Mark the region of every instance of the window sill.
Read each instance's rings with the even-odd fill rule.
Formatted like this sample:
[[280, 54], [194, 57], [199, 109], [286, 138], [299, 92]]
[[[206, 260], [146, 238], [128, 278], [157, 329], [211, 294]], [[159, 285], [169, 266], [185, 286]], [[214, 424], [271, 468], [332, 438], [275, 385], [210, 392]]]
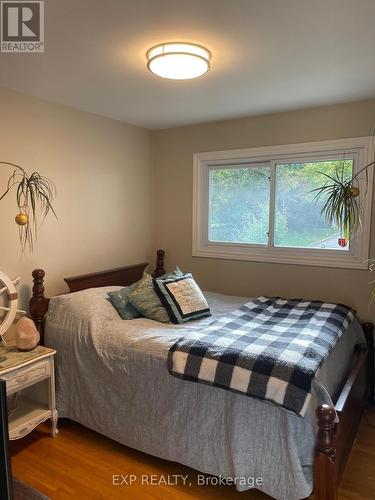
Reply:
[[193, 248], [192, 257], [200, 257], [233, 260], [252, 261], [259, 262], [309, 266], [354, 269], [368, 269], [368, 261], [364, 258], [358, 255], [349, 254], [343, 256], [343, 251], [339, 250], [322, 250], [318, 255], [316, 250], [281, 248], [274, 248], [270, 249], [253, 247], [250, 249], [243, 245], [238, 245], [219, 246], [209, 244], [200, 248]]

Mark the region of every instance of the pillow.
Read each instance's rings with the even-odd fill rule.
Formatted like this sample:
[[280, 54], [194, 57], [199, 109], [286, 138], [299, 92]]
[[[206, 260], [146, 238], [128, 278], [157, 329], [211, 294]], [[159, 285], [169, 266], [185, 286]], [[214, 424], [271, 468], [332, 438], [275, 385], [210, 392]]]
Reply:
[[206, 300], [202, 292], [190, 273], [181, 276], [166, 278], [167, 279], [158, 278], [153, 280], [154, 287], [169, 315], [170, 320], [174, 323], [184, 323], [193, 319], [197, 319], [206, 316], [212, 316]]
[[182, 276], [183, 274], [183, 272], [178, 268], [180, 267], [176, 266], [175, 270], [171, 272], [165, 274], [157, 278], [158, 279], [166, 279], [166, 278]]
[[165, 323], [169, 322], [169, 316], [165, 308], [162, 304], [153, 286], [152, 277], [145, 272], [143, 277], [137, 284], [138, 286], [128, 295], [128, 299], [131, 305], [144, 317]]
[[122, 288], [121, 290], [113, 292], [108, 292], [108, 298], [110, 302], [117, 311], [120, 316], [123, 320], [129, 320], [137, 318], [141, 316], [137, 309], [133, 307], [129, 301], [128, 296], [138, 285], [139, 281], [130, 286]]

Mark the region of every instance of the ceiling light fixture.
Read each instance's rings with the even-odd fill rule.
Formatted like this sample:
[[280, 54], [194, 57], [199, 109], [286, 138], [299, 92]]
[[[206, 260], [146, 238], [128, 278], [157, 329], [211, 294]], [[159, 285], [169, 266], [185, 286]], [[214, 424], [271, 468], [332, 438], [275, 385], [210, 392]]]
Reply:
[[196, 78], [206, 73], [210, 68], [210, 64], [211, 54], [209, 50], [202, 46], [190, 43], [170, 42], [157, 45], [148, 50], [147, 54], [147, 67], [153, 73], [163, 78], [181, 80]]

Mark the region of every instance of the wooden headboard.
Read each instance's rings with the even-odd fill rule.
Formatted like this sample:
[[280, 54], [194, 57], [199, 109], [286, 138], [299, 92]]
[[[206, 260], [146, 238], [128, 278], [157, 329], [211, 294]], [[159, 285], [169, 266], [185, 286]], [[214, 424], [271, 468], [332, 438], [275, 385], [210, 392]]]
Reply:
[[[77, 276], [64, 279], [68, 286], [70, 293], [92, 288], [108, 286], [127, 286], [132, 284], [141, 279], [144, 271], [149, 263], [141, 263], [124, 267]], [[49, 300], [44, 294], [44, 285], [45, 271], [41, 269], [35, 269], [32, 273], [33, 281], [32, 296], [29, 303], [29, 309], [31, 317], [35, 323], [40, 335], [41, 341], [39, 342], [43, 345], [44, 337], [45, 316], [48, 310]], [[165, 273], [164, 264], [165, 250], [157, 250], [156, 266], [152, 276], [159, 277]]]

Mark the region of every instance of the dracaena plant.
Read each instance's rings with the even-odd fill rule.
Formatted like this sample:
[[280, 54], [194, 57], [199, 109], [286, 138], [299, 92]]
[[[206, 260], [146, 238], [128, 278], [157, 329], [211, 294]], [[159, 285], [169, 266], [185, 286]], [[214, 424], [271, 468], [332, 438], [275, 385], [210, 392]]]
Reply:
[[361, 227], [362, 221], [362, 205], [360, 197], [359, 180], [360, 175], [364, 172], [366, 179], [366, 187], [368, 179], [368, 169], [375, 164], [374, 160], [372, 161], [351, 177], [347, 178], [343, 168], [337, 169], [333, 176], [320, 171], [319, 173], [328, 179], [325, 184], [311, 191], [315, 193], [315, 199], [323, 201], [321, 212], [329, 224], [336, 225], [339, 229], [343, 238], [347, 241], [355, 235]]
[[[362, 204], [367, 192], [368, 180], [368, 168], [375, 166], [375, 161], [372, 161], [361, 169], [351, 178], [347, 178], [344, 174], [343, 168], [337, 170], [333, 176], [322, 172], [320, 173], [328, 179], [325, 184], [313, 190], [315, 193], [315, 199], [321, 199], [323, 202], [321, 212], [329, 224], [334, 224], [339, 228], [345, 244], [357, 234], [362, 224], [362, 215], [363, 209]], [[375, 300], [375, 280], [369, 282], [372, 286], [369, 299], [370, 304]], [[365, 174], [364, 193], [360, 193], [359, 178], [362, 173]], [[369, 267], [371, 273], [375, 270], [375, 259], [371, 259]]]
[[18, 210], [15, 221], [19, 228], [19, 236], [22, 252], [28, 251], [32, 252], [37, 235], [38, 229], [38, 215], [44, 220], [50, 212], [56, 217], [55, 211], [52, 205], [53, 200], [56, 194], [56, 189], [54, 183], [50, 180], [37, 172], [34, 172], [29, 175], [23, 168], [15, 164], [8, 162], [0, 161], [1, 164], [14, 169], [8, 180], [5, 191], [0, 196], [0, 201], [6, 197], [11, 191], [15, 191]]

